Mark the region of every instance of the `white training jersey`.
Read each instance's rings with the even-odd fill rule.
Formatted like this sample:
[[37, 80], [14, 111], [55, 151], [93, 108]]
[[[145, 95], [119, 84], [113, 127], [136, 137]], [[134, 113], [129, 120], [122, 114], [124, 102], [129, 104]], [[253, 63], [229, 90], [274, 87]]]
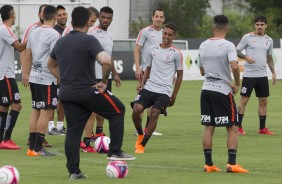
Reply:
[[142, 29], [139, 33], [136, 41], [136, 45], [138, 45], [142, 47], [141, 50], [141, 68], [144, 72], [146, 69], [146, 65], [147, 67], [146, 60], [147, 56], [150, 50], [150, 46], [153, 45], [157, 45], [162, 43], [162, 29], [160, 30], [156, 30], [154, 29], [150, 26], [147, 27]]
[[241, 51], [245, 49], [246, 53], [246, 55], [252, 57], [256, 63], [250, 64], [246, 61], [244, 67], [244, 72], [243, 77], [263, 77], [267, 76], [267, 55], [272, 55], [273, 49], [273, 40], [267, 35], [266, 34], [262, 36], [257, 35], [253, 32], [247, 34], [245, 34], [237, 46], [237, 49]]
[[70, 33], [70, 31], [74, 30], [73, 29], [73, 26], [69, 25], [71, 26], [66, 27], [63, 32], [62, 35], [63, 36], [65, 36]]
[[8, 78], [15, 78], [15, 72], [14, 74], [15, 67], [15, 63], [14, 48], [12, 45], [14, 42], [18, 40], [11, 30], [11, 28], [4, 24], [0, 26], [0, 80], [4, 79], [5, 75]]
[[208, 90], [222, 93], [228, 95], [232, 90], [229, 84], [232, 83], [230, 62], [237, 61], [237, 54], [235, 46], [233, 43], [222, 38], [211, 38], [201, 43], [199, 50], [199, 66], [204, 68], [205, 72], [205, 79], [201, 90]]
[[[101, 29], [97, 26], [88, 32], [88, 34], [93, 36], [96, 37], [105, 51], [111, 58], [112, 56], [113, 44], [113, 40], [111, 32], [105, 31]], [[96, 79], [102, 79], [102, 68], [101, 64], [97, 61], [95, 63], [95, 69]], [[109, 76], [110, 80], [112, 78], [111, 75]]]
[[50, 26], [42, 25], [33, 31], [28, 39], [27, 48], [30, 48], [32, 53], [32, 67], [30, 75], [29, 82], [38, 84], [47, 85], [51, 85], [53, 82], [56, 83], [56, 79], [51, 73], [47, 66], [48, 62], [49, 56], [58, 39], [60, 38], [60, 34]]
[[23, 34], [21, 43], [26, 42], [24, 41], [28, 40], [29, 37], [32, 31], [41, 26], [37, 23], [39, 22], [35, 23], [34, 23], [28, 26], [25, 30]]
[[172, 45], [171, 47], [167, 48], [161, 48], [160, 45], [152, 45], [146, 59], [147, 63], [147, 66], [151, 67], [151, 70], [149, 78], [146, 83], [144, 87], [147, 90], [157, 93], [165, 94], [171, 97], [173, 90], [173, 83], [175, 75], [177, 70], [183, 70], [183, 57], [181, 51], [174, 46]]

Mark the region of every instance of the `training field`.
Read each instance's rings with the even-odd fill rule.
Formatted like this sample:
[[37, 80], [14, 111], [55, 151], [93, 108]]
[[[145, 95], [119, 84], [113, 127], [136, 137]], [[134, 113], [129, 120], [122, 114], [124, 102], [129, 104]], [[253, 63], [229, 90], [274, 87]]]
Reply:
[[[202, 81], [183, 81], [175, 106], [168, 109], [168, 117], [161, 116], [158, 124], [157, 131], [163, 133], [163, 136], [153, 136], [147, 145], [144, 154], [140, 155], [134, 154], [134, 147], [136, 139], [134, 127], [131, 118], [131, 110], [129, 103], [135, 97], [136, 81], [123, 81], [122, 88], [114, 88], [112, 92], [122, 100], [126, 106], [125, 131], [123, 146], [123, 150], [128, 153], [136, 156], [136, 160], [127, 162], [129, 166], [129, 172], [127, 178], [123, 179], [111, 179], [106, 176], [105, 170], [107, 162], [105, 154], [81, 153], [81, 170], [89, 176], [87, 180], [71, 181], [68, 180], [68, 173], [65, 166], [66, 162], [63, 146], [64, 142], [64, 136], [46, 136], [46, 139], [54, 145], [49, 151], [57, 153], [57, 157], [42, 157], [32, 158], [26, 156], [27, 147], [26, 142], [28, 134], [28, 125], [31, 108], [30, 94], [29, 89], [25, 88], [19, 83], [23, 107], [12, 137], [15, 142], [22, 146], [22, 150], [16, 151], [0, 150], [0, 165], [13, 165], [20, 171], [20, 184], [36, 184], [36, 183], [47, 184], [81, 183], [86, 184], [100, 183], [145, 184], [157, 183], [172, 184], [205, 184], [209, 183], [216, 184], [231, 184], [235, 183], [246, 184], [257, 184], [261, 183], [268, 184], [281, 183], [282, 179], [282, 161], [281, 157], [282, 153], [282, 124], [281, 120], [282, 114], [282, 85], [280, 80], [275, 87], [270, 86], [270, 96], [268, 104], [267, 128], [276, 133], [275, 135], [261, 135], [257, 134], [259, 125], [257, 111], [257, 100], [253, 94], [246, 109], [245, 117], [243, 123], [247, 135], [239, 137], [239, 145], [237, 157], [237, 162], [245, 168], [251, 171], [247, 174], [231, 174], [225, 172], [225, 167], [227, 160], [226, 137], [226, 132], [225, 128], [217, 128], [214, 135], [213, 154], [213, 160], [215, 165], [223, 170], [219, 173], [203, 173], [204, 159], [202, 148], [202, 140], [203, 128], [200, 124], [200, 109], [199, 105], [200, 93]], [[107, 122], [105, 122], [105, 133], [109, 135]], [[239, 94], [236, 98], [237, 103], [239, 99]]]

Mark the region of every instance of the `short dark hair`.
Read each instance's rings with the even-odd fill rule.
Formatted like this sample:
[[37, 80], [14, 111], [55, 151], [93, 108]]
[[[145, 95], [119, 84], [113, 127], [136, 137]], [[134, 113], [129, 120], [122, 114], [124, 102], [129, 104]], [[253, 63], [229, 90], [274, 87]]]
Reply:
[[177, 31], [177, 27], [175, 23], [173, 22], [167, 22], [164, 27], [165, 28], [169, 28], [173, 30], [174, 30], [175, 33]]
[[54, 19], [52, 18], [56, 17], [57, 11], [56, 7], [55, 7], [51, 5], [46, 5], [43, 12], [43, 17], [44, 21], [48, 21]]
[[64, 6], [60, 5], [59, 5], [56, 7], [57, 11], [61, 9], [62, 10], [66, 10]]
[[254, 19], [254, 23], [259, 22], [265, 22], [263, 23], [267, 24], [267, 20], [266, 16], [260, 15], [258, 17], [257, 15]]
[[101, 12], [110, 13], [108, 14], [113, 14], [113, 9], [108, 6], [105, 6], [100, 9], [100, 15], [101, 13]]
[[216, 15], [214, 18], [214, 23], [216, 27], [216, 28], [221, 29], [225, 28], [229, 23], [230, 22], [228, 17], [224, 15]]
[[39, 8], [39, 15], [42, 11], [42, 10], [46, 5], [47, 4], [42, 4]]
[[156, 11], [162, 11], [164, 14], [165, 17], [165, 13], [163, 9], [161, 8], [157, 8], [153, 10], [153, 12], [152, 16], [154, 16]]
[[73, 27], [82, 28], [86, 26], [89, 20], [89, 15], [90, 17], [89, 11], [90, 10], [82, 6], [77, 6], [79, 7], [74, 8], [71, 15], [72, 19], [72, 25]]
[[98, 10], [92, 6], [91, 6], [88, 8], [90, 15], [95, 14], [96, 17], [99, 17], [99, 13], [100, 14]]
[[14, 9], [13, 6], [9, 5], [5, 5], [1, 7], [0, 10], [2, 21], [5, 21], [11, 18], [11, 13]]

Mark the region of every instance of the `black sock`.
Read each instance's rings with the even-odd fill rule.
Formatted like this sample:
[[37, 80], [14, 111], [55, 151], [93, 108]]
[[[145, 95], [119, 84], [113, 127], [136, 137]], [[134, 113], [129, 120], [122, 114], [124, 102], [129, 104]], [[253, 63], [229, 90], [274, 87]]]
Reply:
[[100, 134], [103, 133], [103, 127], [99, 126], [96, 126], [96, 134]]
[[30, 140], [29, 148], [30, 150], [34, 150], [36, 138], [36, 132], [30, 132], [29, 135], [29, 142]]
[[144, 136], [143, 141], [142, 139], [141, 145], [145, 147], [145, 146], [149, 140], [151, 136], [146, 134], [145, 132]]
[[205, 163], [205, 164], [209, 166], [213, 166], [212, 155], [212, 149], [204, 149]]
[[19, 113], [19, 112], [14, 110], [10, 110], [10, 112], [7, 118], [6, 125], [6, 129], [4, 139], [6, 141], [11, 139], [11, 136], [17, 120]]
[[266, 116], [259, 116], [260, 127], [260, 131], [261, 130], [265, 128]]
[[148, 124], [150, 120], [150, 118], [151, 117], [147, 116], [147, 119], [145, 128], [147, 128]]
[[90, 146], [90, 137], [84, 137], [84, 142], [87, 148], [88, 147]]
[[139, 135], [143, 135], [144, 134], [143, 131], [142, 126], [138, 127], [137, 126], [136, 130], [138, 134]]
[[236, 160], [237, 150], [235, 149], [228, 149], [228, 164], [232, 165], [236, 165]]
[[3, 141], [4, 133], [6, 125], [6, 123], [8, 112], [0, 112], [0, 143]]
[[38, 132], [36, 134], [36, 139], [34, 149], [35, 152], [38, 152], [42, 150], [42, 144], [45, 137], [45, 134], [42, 134]]
[[241, 128], [242, 128], [242, 121], [244, 117], [244, 114], [238, 114], [238, 127]]

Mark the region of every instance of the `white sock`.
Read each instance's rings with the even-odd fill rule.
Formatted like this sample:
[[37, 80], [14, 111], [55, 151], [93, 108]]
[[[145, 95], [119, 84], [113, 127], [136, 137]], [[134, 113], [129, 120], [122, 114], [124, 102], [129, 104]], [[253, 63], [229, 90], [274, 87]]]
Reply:
[[54, 127], [55, 129], [54, 121], [49, 121], [48, 124], [48, 131], [51, 131]]
[[57, 124], [57, 128], [58, 130], [62, 130], [63, 128], [64, 122], [60, 121], [58, 121]]

